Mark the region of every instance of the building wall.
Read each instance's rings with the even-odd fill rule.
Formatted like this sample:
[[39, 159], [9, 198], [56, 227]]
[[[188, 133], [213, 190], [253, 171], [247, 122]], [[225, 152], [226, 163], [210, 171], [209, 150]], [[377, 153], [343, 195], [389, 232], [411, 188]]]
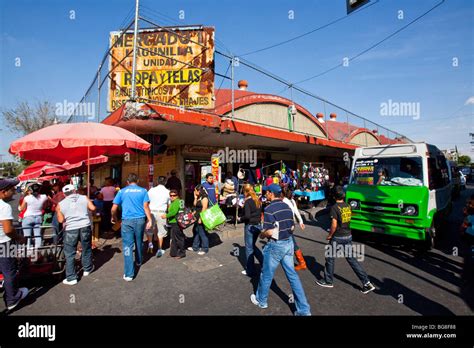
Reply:
[[[253, 104], [242, 107], [234, 111], [235, 118], [251, 122], [256, 122], [271, 127], [288, 129], [288, 109], [285, 105], [266, 103], [262, 103], [258, 104]], [[294, 127], [294, 131], [298, 132], [307, 133], [319, 137], [325, 137], [324, 133], [318, 126], [318, 125], [308, 119], [307, 116], [298, 111], [295, 116]], [[232, 113], [226, 113], [227, 117]]]
[[[148, 186], [148, 174], [149, 170], [148, 159], [148, 155], [144, 154], [138, 155], [138, 163], [137, 160], [137, 154], [130, 154], [130, 161], [124, 161], [122, 165], [122, 185], [125, 185], [126, 178], [130, 173], [134, 173], [138, 174], [140, 180], [141, 186], [146, 187]], [[167, 152], [163, 154], [155, 155], [153, 161], [154, 172], [153, 177], [153, 182], [156, 183], [158, 176], [168, 176], [172, 169], [177, 169], [176, 150], [173, 148], [169, 148]]]
[[362, 146], [367, 146], [380, 145], [380, 144], [377, 139], [372, 134], [363, 132], [354, 136], [350, 141], [350, 143], [356, 144]]

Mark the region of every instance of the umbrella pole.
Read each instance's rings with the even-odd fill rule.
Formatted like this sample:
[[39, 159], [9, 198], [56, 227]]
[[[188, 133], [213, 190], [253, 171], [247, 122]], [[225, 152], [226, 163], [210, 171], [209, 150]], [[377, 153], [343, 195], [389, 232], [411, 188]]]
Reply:
[[88, 145], [87, 150], [88, 154], [87, 159], [87, 196], [89, 199], [90, 195], [90, 148]]

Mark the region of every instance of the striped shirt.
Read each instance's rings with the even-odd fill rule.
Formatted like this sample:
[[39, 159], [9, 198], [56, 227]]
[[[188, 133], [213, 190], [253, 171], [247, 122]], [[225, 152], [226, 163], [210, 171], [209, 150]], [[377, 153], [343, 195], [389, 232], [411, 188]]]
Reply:
[[280, 240], [288, 239], [292, 235], [294, 227], [293, 212], [289, 206], [280, 199], [276, 199], [271, 202], [264, 210], [264, 219], [263, 230], [269, 230], [277, 228], [272, 238]]

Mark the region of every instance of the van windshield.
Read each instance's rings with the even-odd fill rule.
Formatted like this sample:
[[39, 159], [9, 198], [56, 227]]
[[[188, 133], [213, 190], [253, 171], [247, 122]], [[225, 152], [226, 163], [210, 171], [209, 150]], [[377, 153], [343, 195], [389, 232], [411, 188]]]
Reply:
[[354, 165], [354, 169], [352, 173], [351, 180], [351, 184], [368, 185], [397, 186], [423, 186], [422, 157], [387, 157], [385, 158], [371, 158], [357, 159]]

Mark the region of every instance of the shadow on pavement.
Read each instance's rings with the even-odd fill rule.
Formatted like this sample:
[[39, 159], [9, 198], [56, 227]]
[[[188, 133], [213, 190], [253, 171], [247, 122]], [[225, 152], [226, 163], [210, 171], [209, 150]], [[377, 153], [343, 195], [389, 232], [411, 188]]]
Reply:
[[408, 288], [402, 284], [390, 278], [386, 278], [382, 281], [372, 278], [372, 282], [377, 288], [376, 293], [380, 295], [387, 295], [392, 297], [399, 303], [422, 315], [454, 315], [454, 313], [444, 306], [431, 300], [424, 296]]

